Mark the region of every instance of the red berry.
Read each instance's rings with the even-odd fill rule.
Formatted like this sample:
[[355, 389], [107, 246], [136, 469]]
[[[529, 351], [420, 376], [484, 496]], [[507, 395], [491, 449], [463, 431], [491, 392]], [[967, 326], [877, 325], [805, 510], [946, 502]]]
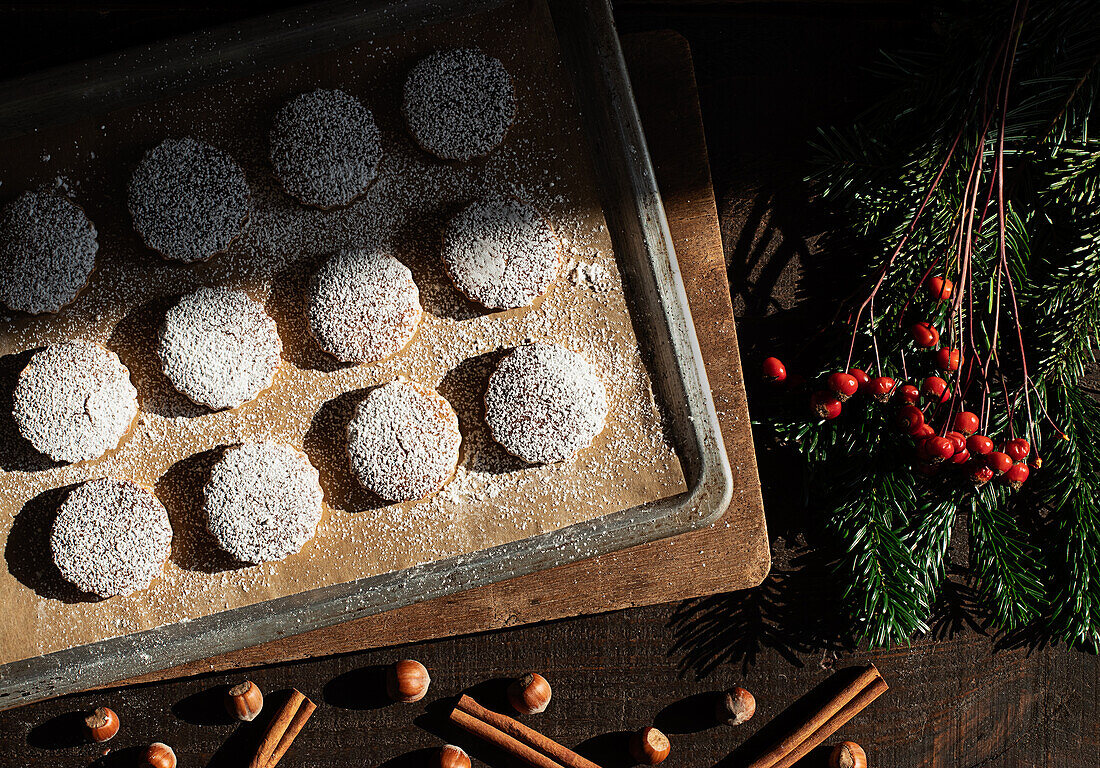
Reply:
[[970, 458], [970, 453], [965, 447], [961, 450], [956, 452], [952, 458], [951, 461], [956, 464], [965, 464]]
[[1013, 465], [1013, 461], [1007, 454], [1000, 452], [991, 452], [986, 458], [987, 465], [997, 474], [1003, 474], [1009, 470]]
[[951, 394], [946, 381], [937, 376], [930, 376], [925, 379], [922, 385], [921, 394], [927, 399], [931, 401], [945, 402], [949, 399]]
[[787, 373], [784, 365], [778, 358], [772, 357], [768, 357], [763, 361], [762, 370], [764, 379], [772, 383], [782, 383], [787, 377]]
[[899, 387], [897, 391], [897, 395], [903, 403], [916, 403], [919, 401], [920, 395], [919, 391], [916, 386], [909, 384], [904, 384]]
[[930, 296], [937, 301], [941, 301], [949, 299], [952, 294], [953, 288], [953, 284], [951, 280], [940, 276], [932, 276], [926, 281], [925, 286]]
[[1006, 473], [1004, 477], [1011, 487], [1015, 489], [1019, 489], [1029, 476], [1029, 469], [1027, 465], [1023, 463], [1016, 463]]
[[964, 435], [970, 435], [978, 430], [980, 423], [976, 414], [968, 411], [962, 411], [955, 416], [953, 423], [954, 429]]
[[981, 485], [987, 482], [993, 478], [994, 472], [988, 466], [980, 465], [974, 468], [969, 475], [976, 485]]
[[982, 435], [971, 435], [967, 440], [966, 444], [968, 449], [972, 454], [979, 455], [986, 455], [992, 452], [993, 448], [993, 443], [991, 439]]
[[859, 388], [859, 383], [855, 376], [847, 373], [837, 372], [829, 375], [827, 382], [829, 387], [840, 401], [844, 402], [857, 392]]
[[939, 370], [949, 372], [958, 370], [961, 360], [961, 354], [959, 350], [947, 347], [943, 347], [936, 352], [936, 365]]
[[925, 423], [921, 423], [910, 427], [908, 432], [913, 439], [919, 442], [923, 441], [935, 435], [935, 430], [929, 425]]
[[954, 455], [955, 451], [952, 441], [945, 437], [934, 436], [927, 438], [924, 442], [924, 449], [926, 453], [932, 461], [939, 462], [949, 459]]
[[924, 423], [924, 416], [921, 410], [912, 404], [907, 404], [900, 407], [896, 416], [896, 421], [899, 427], [907, 431]]
[[823, 419], [830, 420], [835, 418], [840, 415], [842, 408], [841, 402], [829, 392], [825, 391], [817, 391], [811, 397], [811, 406], [816, 415]]
[[1025, 460], [1030, 451], [1030, 445], [1028, 441], [1022, 438], [1016, 438], [1006, 443], [1004, 451], [1014, 460], [1019, 461]]
[[956, 431], [948, 431], [945, 436], [953, 443], [955, 453], [966, 450], [966, 438], [960, 433]]
[[881, 376], [875, 378], [870, 381], [866, 388], [875, 399], [881, 402], [887, 402], [893, 394], [896, 387], [896, 382], [893, 378], [885, 376]]
[[864, 371], [858, 368], [852, 368], [848, 370], [848, 374], [849, 374], [856, 378], [861, 391], [865, 390], [872, 378]]
[[922, 322], [911, 325], [911, 331], [914, 341], [918, 347], [929, 348], [936, 346], [939, 341], [939, 332], [934, 326], [927, 322]]

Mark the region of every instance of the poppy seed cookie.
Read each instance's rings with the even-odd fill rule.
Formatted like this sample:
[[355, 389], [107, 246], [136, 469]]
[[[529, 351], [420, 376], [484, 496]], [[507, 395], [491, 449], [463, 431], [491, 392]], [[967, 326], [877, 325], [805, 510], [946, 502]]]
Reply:
[[50, 540], [51, 555], [62, 576], [80, 590], [105, 598], [129, 594], [146, 588], [161, 571], [170, 553], [172, 530], [166, 509], [150, 491], [130, 481], [107, 478], [86, 481], [75, 488], [61, 505], [51, 531]]
[[34, 192], [26, 192], [0, 210], [0, 300], [11, 309], [32, 314], [55, 313], [73, 301], [89, 281], [98, 248], [96, 229], [79, 206], [61, 195]]
[[551, 463], [571, 460], [603, 430], [608, 410], [605, 388], [592, 366], [580, 355], [555, 344], [535, 343], [516, 348], [502, 360], [490, 378], [485, 399], [486, 419], [494, 439], [510, 453], [530, 463]]
[[266, 314], [262, 305], [241, 291], [224, 288], [201, 288], [183, 298], [167, 312], [158, 337], [158, 353], [166, 376], [177, 389], [196, 403], [215, 409], [234, 408], [254, 398], [271, 384], [281, 358], [282, 345], [274, 320]]
[[313, 277], [308, 298], [308, 319], [311, 332], [321, 348], [340, 361], [361, 363], [376, 362], [397, 354], [410, 342], [423, 316], [418, 289], [408, 267], [386, 252], [360, 249], [341, 252], [329, 259]]
[[433, 53], [418, 62], [409, 73], [404, 86], [402, 110], [409, 130], [421, 148], [443, 160], [466, 161], [487, 155], [502, 142], [516, 115], [516, 99], [511, 77], [499, 60], [472, 49], [453, 49]]
[[60, 462], [74, 462], [99, 458], [107, 451], [116, 447], [130, 428], [138, 412], [137, 395], [126, 368], [116, 354], [96, 344], [81, 342], [66, 342], [48, 347], [34, 355], [18, 377], [13, 397], [13, 416], [20, 432], [36, 450]]
[[250, 191], [242, 169], [230, 155], [210, 145], [191, 138], [166, 140], [147, 152], [133, 174], [129, 185], [128, 204], [135, 228], [148, 247], [171, 259], [189, 263], [205, 260], [218, 253], [226, 251], [243, 230], [251, 211]]
[[458, 463], [461, 438], [457, 416], [449, 403], [435, 391], [424, 385], [398, 380], [372, 389], [358, 406], [348, 426], [348, 452], [352, 470], [363, 486], [385, 500], [395, 502], [422, 499], [440, 490], [453, 476]]
[[276, 442], [247, 443], [227, 449], [211, 470], [210, 478], [204, 490], [204, 506], [210, 532], [224, 550], [242, 562], [255, 564], [279, 560], [298, 552], [314, 535], [322, 514], [322, 496], [318, 473], [304, 453]]
[[303, 203], [325, 209], [345, 206], [364, 193], [375, 179], [382, 156], [381, 134], [370, 111], [356, 98], [340, 90], [317, 89], [300, 95], [283, 105], [276, 116], [270, 134], [270, 157], [276, 175], [288, 193]]

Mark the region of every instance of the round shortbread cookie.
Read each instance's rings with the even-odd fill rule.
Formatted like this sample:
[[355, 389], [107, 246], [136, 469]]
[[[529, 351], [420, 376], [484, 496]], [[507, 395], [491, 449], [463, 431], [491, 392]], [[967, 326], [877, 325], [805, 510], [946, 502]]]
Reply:
[[329, 259], [313, 278], [308, 299], [308, 318], [311, 332], [323, 350], [342, 362], [368, 363], [382, 360], [400, 352], [412, 339], [422, 318], [418, 289], [408, 268], [389, 253], [361, 249], [341, 252]]
[[210, 532], [224, 550], [242, 562], [255, 564], [278, 560], [298, 552], [314, 536], [322, 515], [322, 495], [318, 473], [305, 454], [286, 445], [268, 441], [257, 443], [247, 443], [227, 449], [212, 469], [205, 491], [204, 507]]
[[403, 113], [410, 132], [422, 149], [444, 160], [465, 161], [484, 156], [501, 144], [516, 115], [516, 99], [511, 77], [499, 60], [472, 49], [453, 49], [433, 53], [418, 62], [409, 73], [404, 86]]
[[93, 459], [116, 447], [130, 428], [138, 412], [137, 395], [126, 368], [116, 354], [96, 344], [83, 342], [67, 342], [47, 347], [34, 355], [18, 377], [13, 397], [13, 416], [20, 433], [40, 452], [59, 462], [74, 462]]
[[31, 314], [56, 313], [74, 300], [89, 281], [98, 248], [96, 229], [79, 206], [61, 195], [36, 192], [25, 192], [0, 210], [0, 300], [11, 309]]
[[352, 470], [363, 486], [385, 500], [395, 502], [422, 499], [440, 490], [453, 476], [458, 463], [461, 438], [457, 416], [448, 401], [428, 386], [397, 380], [373, 389], [358, 406], [348, 426], [348, 452]]
[[530, 463], [550, 463], [571, 460], [603, 430], [608, 410], [605, 387], [592, 366], [580, 355], [555, 344], [535, 343], [516, 348], [502, 360], [490, 379], [485, 399], [486, 419], [494, 439], [510, 453]]
[[135, 228], [148, 247], [171, 259], [188, 263], [205, 260], [218, 253], [226, 251], [243, 230], [251, 211], [251, 195], [243, 170], [229, 154], [206, 143], [190, 138], [168, 139], [147, 152], [134, 172], [129, 185], [128, 204]]
[[375, 178], [382, 156], [381, 134], [370, 111], [357, 98], [339, 90], [317, 90], [299, 95], [282, 106], [276, 116], [270, 134], [270, 157], [276, 175], [288, 193], [303, 203], [325, 209], [347, 205], [366, 191]]
[[563, 261], [563, 249], [550, 223], [531, 206], [514, 198], [503, 197], [472, 202], [450, 219], [442, 232], [442, 261], [451, 280], [464, 295], [489, 309], [509, 309], [531, 305], [538, 297], [546, 293], [557, 278]]
[[275, 321], [266, 314], [262, 305], [241, 291], [224, 288], [200, 288], [182, 299], [168, 311], [159, 333], [158, 353], [166, 376], [177, 389], [196, 403], [215, 409], [234, 408], [254, 398], [270, 385], [281, 358], [282, 345]]
[[170, 553], [172, 530], [166, 509], [150, 491], [130, 481], [101, 477], [83, 483], [72, 490], [60, 507], [51, 532], [50, 545], [53, 560], [64, 578], [82, 591], [105, 598], [129, 594], [146, 588], [161, 571]]

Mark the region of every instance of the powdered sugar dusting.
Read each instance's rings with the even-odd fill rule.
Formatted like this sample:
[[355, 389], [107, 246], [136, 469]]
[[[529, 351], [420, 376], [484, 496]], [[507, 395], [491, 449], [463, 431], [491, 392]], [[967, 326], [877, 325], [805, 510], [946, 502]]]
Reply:
[[527, 306], [547, 291], [557, 278], [563, 258], [561, 245], [550, 224], [532, 206], [514, 198], [496, 198], [471, 203], [448, 222], [443, 234], [443, 260], [449, 275], [459, 289], [470, 298], [488, 308], [505, 309]]
[[19, 376], [13, 395], [13, 416], [21, 434], [39, 451], [57, 461], [74, 462], [97, 458], [116, 446], [129, 429], [138, 411], [137, 394], [126, 369], [116, 354], [96, 344], [71, 342], [50, 346], [34, 355]]
[[346, 362], [374, 362], [394, 355], [406, 346], [416, 331], [422, 316], [418, 290], [410, 270], [390, 254], [374, 249], [352, 249], [338, 254], [325, 263], [312, 280], [308, 309], [310, 329], [322, 348], [337, 359]]
[[270, 155], [274, 170], [287, 192], [306, 204], [326, 208], [346, 205], [364, 192], [375, 178], [382, 153], [380, 132], [370, 111], [353, 96], [339, 90], [318, 89], [296, 97], [282, 107], [275, 118], [270, 135]]
[[458, 461], [461, 438], [457, 416], [448, 402], [430, 388], [408, 382], [395, 381], [373, 389], [359, 405], [348, 426], [348, 452], [353, 472], [365, 487], [387, 501], [403, 501], [421, 499], [439, 490], [452, 476]]
[[550, 463], [571, 460], [603, 430], [608, 410], [605, 388], [593, 368], [581, 355], [554, 344], [534, 343], [517, 348], [504, 359], [491, 377], [486, 395], [486, 418], [494, 438], [511, 453], [531, 463]]
[[81, 590], [104, 598], [129, 594], [146, 588], [161, 571], [170, 551], [172, 532], [167, 512], [158, 499], [147, 490], [130, 481], [107, 478], [100, 478], [83, 483], [73, 490], [59, 509], [50, 537], [50, 546], [54, 562], [65, 579]]
[[516, 115], [516, 100], [510, 76], [501, 61], [472, 49], [454, 49], [433, 53], [421, 60], [410, 72], [404, 87], [403, 111], [410, 131], [423, 149], [445, 160], [465, 161], [486, 155], [502, 142]]
[[232, 157], [215, 147], [191, 138], [166, 140], [147, 152], [131, 178], [128, 194], [128, 204], [135, 228], [149, 247], [169, 258], [185, 262], [200, 261], [222, 252], [239, 236], [250, 212], [250, 193], [243, 171]]
[[11, 309], [34, 314], [57, 312], [74, 300], [87, 283], [94, 267], [98, 247], [96, 230], [81, 208], [68, 199], [59, 195], [39, 192], [26, 192], [0, 210], [0, 300]]
[[318, 483], [318, 473], [305, 455], [291, 447], [268, 441], [260, 443], [248, 443], [228, 449], [213, 468], [205, 492], [205, 507], [211, 533], [225, 551], [245, 563], [262, 563], [279, 560], [297, 552], [313, 537], [322, 513], [322, 493]]
[[269, 386], [280, 361], [282, 346], [275, 323], [264, 311], [263, 306], [242, 292], [221, 288], [201, 288], [182, 299], [168, 311], [160, 331], [158, 351], [166, 376], [178, 390], [197, 403], [216, 409], [236, 407], [256, 397], [258, 393]]

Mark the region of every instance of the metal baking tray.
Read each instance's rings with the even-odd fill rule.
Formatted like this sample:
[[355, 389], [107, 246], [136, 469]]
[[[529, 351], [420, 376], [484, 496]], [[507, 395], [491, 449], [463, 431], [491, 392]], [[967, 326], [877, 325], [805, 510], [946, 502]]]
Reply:
[[[617, 260], [626, 279], [632, 315], [649, 360], [655, 394], [680, 461], [688, 490], [678, 495], [498, 547], [369, 578], [339, 584], [0, 666], [0, 709], [110, 683], [212, 656], [625, 548], [708, 525], [726, 511], [732, 495], [732, 478], [667, 224], [607, 0], [549, 0], [568, 79], [575, 92], [600, 181], [603, 206]], [[330, 2], [251, 21], [0, 84], [0, 138], [70, 121], [73, 114], [98, 114], [184, 92], [216, 78], [241, 77], [301, 55], [329, 50], [498, 7], [502, 0], [397, 0], [379, 3]]]

